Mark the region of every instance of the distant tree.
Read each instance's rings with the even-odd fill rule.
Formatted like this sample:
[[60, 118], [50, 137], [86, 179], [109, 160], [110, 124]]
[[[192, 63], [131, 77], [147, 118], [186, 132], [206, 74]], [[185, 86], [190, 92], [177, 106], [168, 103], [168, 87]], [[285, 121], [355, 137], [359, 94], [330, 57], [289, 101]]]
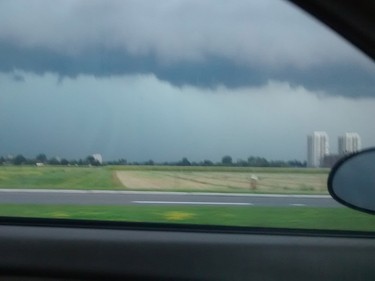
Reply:
[[95, 159], [95, 158], [91, 155], [86, 157], [86, 161], [84, 161], [88, 164], [92, 164], [91, 165], [94, 163]]
[[153, 160], [152, 161], [151, 159], [147, 161], [143, 164], [147, 165], [150, 165], [151, 166], [155, 164]]
[[256, 157], [250, 156], [248, 159], [248, 166], [253, 167], [266, 167], [270, 166], [270, 164], [267, 159], [260, 157]]
[[42, 153], [41, 153], [37, 155], [36, 158], [36, 162], [45, 163], [47, 163], [47, 159], [48, 160], [46, 155]]
[[13, 160], [13, 164], [16, 165], [21, 165], [26, 163], [27, 159], [22, 155], [17, 155]]
[[208, 160], [204, 160], [202, 163], [203, 166], [213, 166], [214, 165], [212, 161]]
[[305, 167], [305, 163], [297, 160], [290, 160], [292, 161], [288, 161], [288, 166], [293, 167]]
[[238, 159], [236, 162], [236, 166], [243, 167], [244, 167], [248, 166], [248, 162], [242, 159]]
[[277, 161], [271, 161], [269, 165], [272, 167], [286, 167], [288, 166], [287, 162], [279, 160], [275, 160]]
[[223, 157], [222, 158], [222, 164], [226, 166], [230, 166], [233, 165], [232, 157], [227, 155]]
[[100, 162], [97, 160], [91, 155], [86, 158], [86, 162], [90, 165], [95, 166], [100, 166]]
[[61, 159], [60, 163], [61, 165], [65, 165], [65, 166], [69, 165], [69, 161], [67, 159], [63, 158], [64, 159]]
[[26, 160], [25, 164], [28, 165], [35, 165], [37, 163], [36, 159], [32, 159], [26, 158]]
[[49, 159], [47, 163], [51, 165], [60, 165], [60, 162], [58, 158], [54, 157], [50, 159]]
[[3, 165], [6, 161], [4, 157], [2, 155], [0, 158], [0, 165]]
[[179, 166], [191, 166], [191, 164], [189, 160], [185, 157], [184, 158], [176, 164]]
[[78, 161], [74, 159], [75, 160], [70, 160], [69, 163], [69, 165], [73, 165], [72, 166], [78, 165]]
[[115, 165], [127, 165], [127, 160], [123, 158], [120, 159], [116, 161], [115, 160]]

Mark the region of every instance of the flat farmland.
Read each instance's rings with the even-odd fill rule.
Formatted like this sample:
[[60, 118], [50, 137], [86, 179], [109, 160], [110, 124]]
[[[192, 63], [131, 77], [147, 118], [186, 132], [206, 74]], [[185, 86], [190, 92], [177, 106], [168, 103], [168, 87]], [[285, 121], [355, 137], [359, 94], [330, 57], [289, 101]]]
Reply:
[[327, 194], [327, 188], [326, 184], [328, 173], [308, 173], [294, 172], [291, 170], [272, 172], [264, 172], [264, 169], [257, 172], [246, 172], [238, 171], [234, 172], [222, 171], [163, 171], [143, 170], [115, 171], [116, 175], [120, 182], [128, 189], [133, 190], [184, 191], [213, 192], [276, 193], [299, 194]]
[[115, 166], [93, 167], [74, 167], [52, 166], [37, 167], [27, 166], [2, 166], [0, 170], [0, 188], [27, 189], [73, 189], [96, 190], [174, 191], [191, 192], [215, 192], [248, 193], [322, 194], [327, 194], [326, 182], [328, 175], [328, 170], [312, 169], [267, 168], [214, 167], [185, 167], [163, 166]]
[[11, 189], [79, 189], [86, 190], [107, 189], [112, 190], [117, 189], [123, 189], [123, 185], [118, 180], [112, 171], [104, 167], [94, 168], [96, 167], [76, 167], [54, 166], [34, 167], [36, 166], [0, 166], [0, 188]]

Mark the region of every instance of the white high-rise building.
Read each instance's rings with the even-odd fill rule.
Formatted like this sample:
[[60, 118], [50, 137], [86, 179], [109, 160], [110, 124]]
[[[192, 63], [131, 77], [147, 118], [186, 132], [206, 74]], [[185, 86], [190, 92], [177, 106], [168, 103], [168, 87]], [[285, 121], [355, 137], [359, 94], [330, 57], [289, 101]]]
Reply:
[[322, 166], [322, 162], [325, 156], [329, 154], [329, 139], [327, 133], [322, 131], [315, 131], [317, 132], [313, 132], [313, 134], [308, 136], [307, 141], [307, 166], [310, 167], [320, 167]]
[[361, 139], [358, 133], [350, 132], [351, 133], [346, 133], [338, 138], [338, 151], [339, 155], [348, 154], [356, 152], [360, 150], [361, 148]]

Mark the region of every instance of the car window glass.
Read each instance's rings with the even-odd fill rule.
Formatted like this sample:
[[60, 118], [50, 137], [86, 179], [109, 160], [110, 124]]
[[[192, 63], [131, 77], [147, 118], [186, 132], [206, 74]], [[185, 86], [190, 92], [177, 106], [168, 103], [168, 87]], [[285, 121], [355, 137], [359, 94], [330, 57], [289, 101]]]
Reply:
[[375, 117], [374, 106], [375, 66], [368, 58], [327, 28], [287, 2], [274, 0], [196, 1], [73, 1], [13, 0], [0, 2], [0, 216], [9, 216], [176, 223], [262, 227], [356, 230], [375, 231], [375, 225], [371, 216], [347, 209], [334, 201], [328, 194], [326, 182], [330, 168], [343, 156], [374, 145], [375, 133], [370, 128]]

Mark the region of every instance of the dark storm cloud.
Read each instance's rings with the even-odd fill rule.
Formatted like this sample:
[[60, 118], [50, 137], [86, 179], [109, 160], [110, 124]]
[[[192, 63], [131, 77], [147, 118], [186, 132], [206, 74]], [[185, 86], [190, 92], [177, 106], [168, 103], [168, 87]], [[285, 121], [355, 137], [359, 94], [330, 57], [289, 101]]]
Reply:
[[13, 80], [17, 82], [24, 82], [25, 80], [24, 76], [16, 74], [13, 75]]
[[[257, 63], [253, 65], [236, 63], [228, 59], [208, 55], [203, 61], [189, 62], [178, 62], [171, 64], [163, 64], [153, 55], [141, 56], [131, 55], [123, 50], [91, 49], [78, 56], [65, 55], [39, 47], [24, 48], [5, 42], [0, 42], [0, 72], [9, 72], [20, 70], [42, 74], [49, 72], [58, 74], [62, 78], [67, 77], [74, 78], [82, 74], [100, 77], [107, 77], [115, 75], [138, 74], [153, 74], [159, 79], [170, 83], [176, 86], [192, 86], [206, 88], [214, 88], [223, 85], [229, 88], [237, 88], [249, 86], [259, 86], [264, 85], [270, 80], [286, 81], [292, 84], [301, 85], [310, 90], [321, 91], [331, 94], [349, 97], [373, 97], [375, 86], [374, 72], [367, 68], [358, 65], [340, 64], [329, 64], [322, 66], [313, 66], [303, 69], [293, 67], [273, 68], [269, 66]], [[23, 81], [22, 77], [15, 76], [16, 81]]]
[[42, 74], [48, 72], [56, 73], [61, 77], [76, 77], [82, 74], [104, 77], [132, 74], [153, 74], [159, 79], [178, 86], [188, 85], [206, 88], [214, 88], [221, 85], [231, 88], [263, 85], [272, 79], [303, 86], [310, 90], [349, 97], [370, 97], [375, 95], [375, 67], [350, 48], [347, 44], [299, 11], [295, 10], [284, 1], [262, 0], [256, 1], [236, 0], [230, 1], [214, 0], [210, 1], [190, 0], [151, 1], [143, 0], [132, 1], [106, 0], [55, 1], [39, 0], [5, 0], [0, 2], [0, 71], [7, 72], [21, 70]]

